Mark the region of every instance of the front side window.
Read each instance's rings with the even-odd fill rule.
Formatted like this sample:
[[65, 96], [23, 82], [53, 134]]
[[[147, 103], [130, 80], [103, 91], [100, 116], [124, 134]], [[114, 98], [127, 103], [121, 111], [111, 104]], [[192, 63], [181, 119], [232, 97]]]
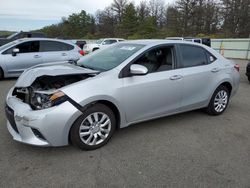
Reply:
[[172, 46], [168, 46], [164, 47], [159, 47], [152, 49], [148, 51], [144, 54], [137, 60], [132, 64], [137, 64], [145, 66], [148, 70], [148, 73], [158, 72], [163, 71], [172, 70], [174, 67], [174, 56], [173, 51], [174, 53], [174, 47]]
[[202, 48], [197, 46], [187, 45], [180, 45], [180, 52], [182, 60], [181, 64], [179, 65], [181, 69], [182, 68], [191, 67], [205, 65], [209, 62], [207, 62], [207, 58], [206, 51]]
[[78, 65], [84, 67], [100, 71], [105, 71], [110, 70], [118, 66], [119, 65], [135, 53], [144, 47], [144, 45], [136, 44], [126, 44], [118, 43], [113, 46], [103, 49], [91, 54], [84, 56], [78, 61]]
[[73, 49], [74, 47], [71, 45], [65, 43], [54, 41], [41, 41], [40, 44], [41, 48], [40, 49], [41, 52], [46, 52], [61, 51], [68, 51]]
[[103, 43], [103, 45], [107, 45], [112, 44], [117, 42], [117, 40], [105, 40]]
[[5, 51], [4, 54], [11, 54], [14, 48], [15, 48], [19, 49], [19, 53], [32, 53], [39, 52], [39, 41], [30, 41], [28, 42], [24, 42], [13, 47]]

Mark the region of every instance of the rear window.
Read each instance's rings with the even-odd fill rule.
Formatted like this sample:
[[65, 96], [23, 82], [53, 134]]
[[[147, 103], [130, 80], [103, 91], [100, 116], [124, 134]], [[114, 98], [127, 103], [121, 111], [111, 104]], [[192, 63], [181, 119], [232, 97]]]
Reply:
[[40, 44], [40, 51], [43, 52], [61, 51], [68, 51], [74, 49], [74, 46], [71, 45], [66, 43], [55, 41], [41, 41]]

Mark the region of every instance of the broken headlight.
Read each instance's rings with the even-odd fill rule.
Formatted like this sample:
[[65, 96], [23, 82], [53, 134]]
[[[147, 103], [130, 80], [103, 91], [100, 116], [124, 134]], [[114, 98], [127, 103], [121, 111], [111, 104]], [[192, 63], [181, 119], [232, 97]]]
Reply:
[[53, 106], [59, 105], [67, 100], [67, 97], [63, 92], [59, 91], [52, 94], [48, 94], [40, 92], [34, 92], [31, 97], [30, 103], [33, 109], [39, 110], [49, 108]]

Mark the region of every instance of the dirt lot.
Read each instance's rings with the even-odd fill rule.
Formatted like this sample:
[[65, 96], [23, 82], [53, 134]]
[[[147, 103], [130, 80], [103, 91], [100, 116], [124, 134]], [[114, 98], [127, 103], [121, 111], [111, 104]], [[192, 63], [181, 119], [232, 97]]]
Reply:
[[105, 187], [210, 187], [250, 187], [250, 86], [244, 74], [245, 72], [246, 61], [237, 61], [241, 66], [241, 82], [239, 91], [236, 96], [232, 99], [227, 111], [222, 115], [217, 117], [212, 117], [200, 111], [195, 111], [168, 117], [135, 125], [121, 130], [116, 133], [110, 143], [103, 148], [90, 152], [82, 151], [72, 146], [57, 148], [42, 148], [25, 145], [13, 141], [6, 128], [6, 121], [3, 108], [6, 94], [8, 90], [14, 83], [15, 79], [0, 81], [0, 170], [0, 187]]

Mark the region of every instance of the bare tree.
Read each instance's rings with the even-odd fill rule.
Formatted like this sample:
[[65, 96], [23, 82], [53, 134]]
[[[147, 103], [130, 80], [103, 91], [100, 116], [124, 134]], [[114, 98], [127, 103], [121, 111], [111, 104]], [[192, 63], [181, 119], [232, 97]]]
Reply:
[[250, 0], [222, 0], [222, 6], [224, 21], [223, 27], [225, 31], [227, 36], [242, 37], [248, 37], [250, 33], [250, 25], [249, 21], [250, 17]]
[[141, 1], [137, 8], [137, 10], [138, 16], [140, 21], [144, 21], [147, 16], [148, 18], [150, 11], [148, 5], [146, 1]]
[[162, 0], [150, 0], [149, 3], [149, 7], [150, 15], [154, 17], [157, 25], [161, 27], [162, 27], [165, 21], [165, 13], [166, 11], [165, 6], [165, 2]]
[[114, 0], [114, 1], [111, 6], [112, 10], [117, 13], [117, 15], [119, 23], [121, 23], [122, 19], [122, 16], [124, 12], [125, 8], [126, 4], [127, 6], [128, 1], [126, 0]]

